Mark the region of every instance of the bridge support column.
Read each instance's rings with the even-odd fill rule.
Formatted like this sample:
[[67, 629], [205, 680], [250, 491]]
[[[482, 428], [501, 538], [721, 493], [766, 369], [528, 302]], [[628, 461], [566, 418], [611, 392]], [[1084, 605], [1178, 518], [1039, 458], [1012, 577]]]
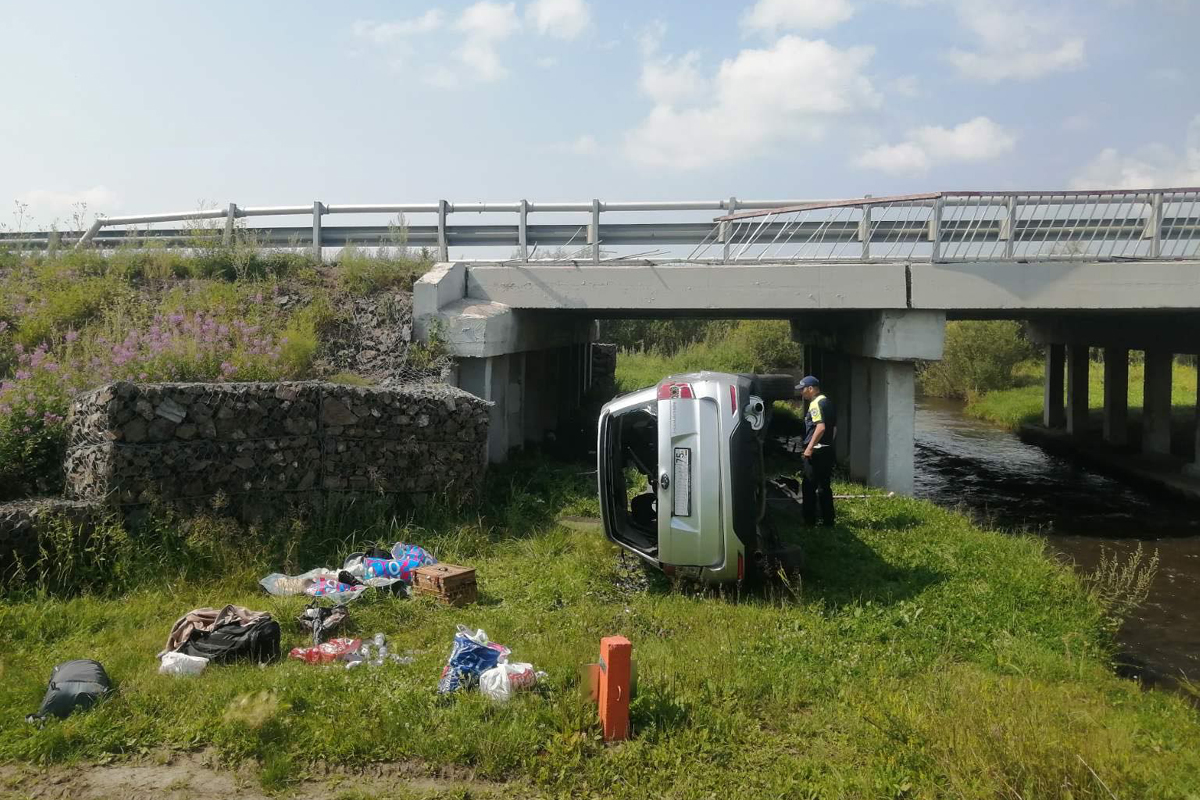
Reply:
[[915, 375], [913, 362], [872, 360], [869, 367], [870, 379], [870, 415], [871, 441], [868, 482], [900, 494], [912, 494], [914, 481]]
[[844, 460], [848, 457], [851, 479], [907, 495], [913, 491], [913, 470], [915, 415], [915, 363], [919, 360], [937, 360], [942, 357], [945, 320], [944, 312], [916, 310], [891, 310], [875, 312], [843, 312], [823, 315], [817, 322], [800, 316], [791, 322], [794, 339], [827, 349], [806, 348], [819, 371], [814, 372], [825, 383], [840, 411], [837, 455]]
[[1065, 347], [1061, 344], [1050, 344], [1046, 346], [1043, 425], [1048, 428], [1059, 428], [1065, 426], [1064, 398]]
[[849, 404], [842, 407], [848, 410], [848, 418], [853, 421], [850, 428], [849, 445], [850, 450], [849, 469], [852, 480], [867, 483], [870, 474], [871, 430], [870, 361], [865, 358], [854, 357], [850, 359], [850, 391]]
[[1195, 430], [1194, 432], [1195, 444], [1194, 462], [1184, 467], [1184, 473], [1190, 476], [1200, 478], [1200, 380], [1198, 380], [1197, 391], [1196, 408], [1194, 417], [1195, 423]]
[[1089, 422], [1089, 349], [1086, 345], [1071, 344], [1066, 347], [1067, 375], [1067, 410], [1066, 427], [1069, 434], [1078, 436], [1087, 432]]
[[826, 382], [825, 388], [839, 411], [838, 430], [834, 445], [835, 459], [840, 464], [848, 464], [850, 457], [850, 450], [852, 417], [848, 414], [851, 403], [851, 366], [852, 358], [841, 354], [830, 354], [825, 358], [824, 369], [825, 375], [821, 376], [821, 380]]
[[1169, 455], [1171, 450], [1172, 376], [1172, 354], [1168, 352], [1147, 350], [1145, 354], [1142, 448], [1143, 453], [1154, 455]]
[[1104, 349], [1104, 410], [1103, 433], [1104, 440], [1110, 445], [1122, 447], [1128, 444], [1128, 380], [1129, 350], [1124, 348], [1108, 347]]
[[560, 317], [547, 312], [517, 310], [500, 303], [467, 297], [467, 273], [463, 264], [440, 264], [420, 279], [414, 287], [414, 332], [425, 341], [436, 337], [458, 360], [456, 385], [493, 404], [489, 412], [488, 457], [493, 464], [505, 461], [510, 451], [530, 441], [541, 441], [578, 408], [591, 377], [589, 342], [594, 338], [595, 326], [589, 319]]

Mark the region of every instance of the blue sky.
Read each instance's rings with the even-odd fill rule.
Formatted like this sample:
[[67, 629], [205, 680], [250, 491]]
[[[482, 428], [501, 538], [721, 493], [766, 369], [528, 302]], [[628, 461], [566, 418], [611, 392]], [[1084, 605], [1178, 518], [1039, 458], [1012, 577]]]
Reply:
[[88, 201], [90, 211], [114, 214], [193, 209], [201, 200], [242, 205], [499, 200], [814, 198], [929, 190], [1200, 185], [1200, 74], [1194, 54], [1200, 35], [1200, 0], [1097, 0], [1053, 3], [1028, 0], [640, 0], [519, 0], [515, 2], [124, 2], [31, 2], [0, 1], [7, 34], [0, 61], [6, 84], [0, 115], [0, 203], [24, 202], [39, 223], [68, 218], [72, 202]]

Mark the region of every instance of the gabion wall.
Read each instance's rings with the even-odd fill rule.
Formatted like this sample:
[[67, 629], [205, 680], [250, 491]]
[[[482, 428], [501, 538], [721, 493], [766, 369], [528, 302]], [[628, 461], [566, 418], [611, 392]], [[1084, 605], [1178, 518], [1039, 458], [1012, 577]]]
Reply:
[[427, 384], [393, 389], [365, 388], [314, 382], [173, 384], [112, 384], [82, 395], [73, 405], [69, 420], [70, 438], [66, 464], [68, 497], [131, 506], [160, 501], [190, 504], [220, 496], [236, 501], [269, 501], [344, 492], [469, 496], [478, 493], [485, 469], [489, 403], [450, 386]]

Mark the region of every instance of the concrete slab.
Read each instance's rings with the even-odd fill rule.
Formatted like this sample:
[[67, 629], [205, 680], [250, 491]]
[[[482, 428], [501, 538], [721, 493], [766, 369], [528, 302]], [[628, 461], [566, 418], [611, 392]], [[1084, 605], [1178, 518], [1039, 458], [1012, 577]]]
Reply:
[[952, 310], [985, 309], [989, 310], [1146, 309], [1200, 309], [1200, 261], [1126, 263], [1125, 262], [987, 262], [940, 264], [911, 264], [912, 308]]
[[735, 314], [831, 309], [902, 309], [907, 307], [907, 279], [904, 264], [841, 264], [694, 265], [682, 264], [607, 266], [471, 265], [467, 273], [467, 296], [471, 299], [494, 302], [521, 309], [572, 309], [596, 312], [657, 313], [666, 316], [681, 312], [728, 312]]
[[436, 314], [424, 317], [425, 327], [436, 326], [437, 334], [450, 353], [459, 357], [481, 358], [588, 342], [592, 340], [595, 326], [589, 318], [520, 311], [499, 303], [467, 300], [457, 300], [442, 307]]

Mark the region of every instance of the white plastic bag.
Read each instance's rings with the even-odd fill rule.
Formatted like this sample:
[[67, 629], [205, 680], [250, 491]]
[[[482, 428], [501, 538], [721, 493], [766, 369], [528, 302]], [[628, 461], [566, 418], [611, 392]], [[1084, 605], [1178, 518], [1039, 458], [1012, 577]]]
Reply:
[[509, 699], [514, 691], [531, 687], [535, 684], [537, 677], [532, 664], [531, 663], [502, 663], [491, 669], [484, 671], [480, 676], [479, 688], [482, 693], [496, 701], [505, 702]]
[[176, 652], [166, 652], [161, 658], [159, 670], [159, 674], [186, 675], [197, 675], [204, 671], [208, 664], [208, 659]]

